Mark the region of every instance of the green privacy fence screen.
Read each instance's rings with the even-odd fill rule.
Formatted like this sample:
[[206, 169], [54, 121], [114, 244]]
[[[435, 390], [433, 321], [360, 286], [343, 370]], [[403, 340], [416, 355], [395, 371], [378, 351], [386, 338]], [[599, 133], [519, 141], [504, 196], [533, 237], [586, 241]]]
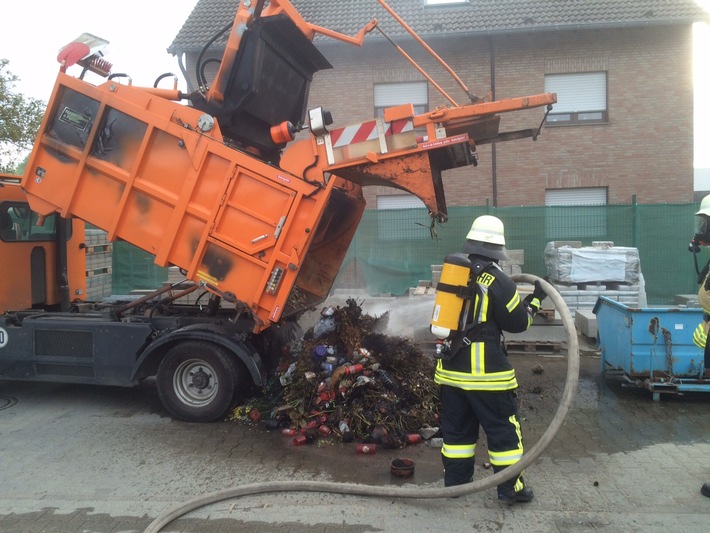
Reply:
[[[507, 248], [524, 251], [523, 272], [545, 277], [544, 250], [549, 241], [581, 241], [584, 246], [590, 246], [593, 241], [612, 241], [615, 246], [637, 247], [649, 305], [672, 305], [676, 295], [697, 293], [697, 286], [693, 255], [686, 249], [694, 230], [694, 214], [699, 204], [675, 204], [584, 206], [536, 206], [495, 208], [486, 206], [450, 207], [448, 223], [431, 227], [426, 209], [366, 210], [334, 286], [342, 288], [365, 288], [373, 295], [385, 293], [403, 295], [422, 280], [431, 280], [431, 265], [441, 264], [447, 254], [459, 251], [474, 218], [483, 214], [492, 214], [505, 221]], [[151, 255], [123, 242], [114, 244], [113, 277], [113, 292], [118, 295], [134, 289], [155, 288], [167, 280], [167, 270], [153, 264]], [[703, 248], [698, 257], [701, 269], [710, 257], [710, 250]]]
[[[612, 241], [615, 246], [637, 247], [649, 305], [675, 304], [675, 295], [696, 293], [698, 288], [692, 254], [686, 249], [694, 231], [694, 216], [698, 204], [641, 204], [596, 206], [536, 206], [495, 208], [486, 206], [449, 208], [449, 222], [431, 229], [426, 209], [367, 210], [348, 253], [336, 286], [365, 284], [370, 294], [387, 293], [402, 295], [423, 280], [431, 279], [431, 264], [441, 264], [447, 254], [459, 251], [474, 218], [483, 214], [493, 214], [505, 222], [507, 248], [524, 251], [523, 272], [545, 277], [544, 249], [549, 241], [581, 241], [584, 246], [590, 246], [593, 241]], [[703, 249], [698, 257], [701, 269], [710, 256], [710, 250]]]
[[146, 290], [159, 288], [168, 278], [167, 268], [159, 267], [154, 263], [154, 256], [124, 241], [116, 241], [113, 246], [112, 269], [112, 293], [117, 295], [128, 294], [133, 290]]

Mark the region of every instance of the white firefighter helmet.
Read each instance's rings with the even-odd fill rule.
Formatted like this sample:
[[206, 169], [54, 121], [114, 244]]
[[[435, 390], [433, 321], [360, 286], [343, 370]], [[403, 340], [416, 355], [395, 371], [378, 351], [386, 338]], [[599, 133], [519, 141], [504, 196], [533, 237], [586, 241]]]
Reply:
[[700, 209], [694, 214], [699, 215], [703, 215], [710, 216], [710, 195], [706, 195], [702, 200], [700, 205]]
[[463, 248], [463, 252], [469, 254], [474, 254], [498, 260], [509, 258], [505, 249], [504, 224], [498, 217], [488, 215], [476, 217], [466, 237], [466, 242]]
[[699, 210], [695, 214], [695, 236], [694, 238], [699, 244], [706, 245], [710, 244], [710, 195], [707, 195], [702, 199]]

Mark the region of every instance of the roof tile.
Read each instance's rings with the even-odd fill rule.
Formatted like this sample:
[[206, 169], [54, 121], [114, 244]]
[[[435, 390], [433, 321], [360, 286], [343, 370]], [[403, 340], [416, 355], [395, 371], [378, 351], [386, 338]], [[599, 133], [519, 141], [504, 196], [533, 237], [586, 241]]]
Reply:
[[[491, 33], [572, 28], [587, 26], [640, 26], [656, 24], [688, 23], [710, 19], [710, 14], [694, 0], [483, 0], [470, 0], [464, 4], [426, 5], [424, 0], [387, 0], [388, 5], [412, 28], [423, 37], [444, 33]], [[373, 18], [378, 18], [380, 27], [389, 35], [394, 37], [407, 34], [376, 0], [290, 0], [307, 21], [351, 36]], [[199, 0], [167, 51], [173, 53], [200, 50], [220, 29], [232, 23], [239, 0]], [[223, 36], [215, 42], [223, 46], [227, 38]]]

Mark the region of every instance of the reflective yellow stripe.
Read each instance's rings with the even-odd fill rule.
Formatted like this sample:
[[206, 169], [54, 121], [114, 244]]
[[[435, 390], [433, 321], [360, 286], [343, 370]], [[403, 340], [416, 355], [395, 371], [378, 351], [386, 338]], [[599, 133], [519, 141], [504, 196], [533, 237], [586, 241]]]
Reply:
[[515, 379], [515, 370], [513, 369], [498, 372], [475, 375], [464, 372], [460, 372], [444, 369], [441, 360], [437, 361], [437, 366], [435, 375], [443, 379], [461, 382], [479, 382], [502, 381], [509, 381]]
[[469, 382], [453, 380], [444, 378], [438, 375], [435, 375], [435, 383], [442, 385], [446, 385], [469, 391], [475, 390], [484, 391], [500, 391], [517, 389], [518, 385], [517, 380], [513, 379], [509, 381], [490, 382], [480, 381], [469, 381]]
[[504, 452], [494, 452], [489, 449], [489, 455], [491, 464], [499, 466], [508, 466], [514, 464], [519, 461], [522, 457], [523, 452], [522, 447], [521, 449]]
[[449, 458], [456, 459], [465, 459], [474, 457], [475, 453], [476, 444], [470, 444], [456, 445], [444, 443], [442, 447], [442, 455]]
[[506, 308], [510, 314], [517, 305], [519, 305], [520, 301], [520, 297], [517, 291], [516, 291], [513, 297], [506, 305]]
[[481, 323], [485, 322], [488, 315], [488, 306], [489, 302], [488, 291], [488, 286], [478, 284], [481, 290], [480, 304], [478, 308], [477, 319], [478, 322]]
[[485, 373], [485, 361], [484, 356], [485, 348], [483, 343], [477, 342], [471, 344], [471, 366], [472, 374], [476, 375], [480, 375]]
[[516, 416], [515, 415], [511, 415], [508, 420], [515, 427], [515, 431], [518, 439], [518, 445], [517, 449], [505, 451], [494, 451], [489, 449], [489, 457], [492, 465], [501, 466], [509, 466], [516, 463], [522, 458], [523, 452], [522, 435], [520, 425]]
[[707, 335], [705, 331], [704, 324], [700, 323], [696, 329], [693, 336], [693, 341], [698, 348], [704, 349], [706, 345], [707, 341]]

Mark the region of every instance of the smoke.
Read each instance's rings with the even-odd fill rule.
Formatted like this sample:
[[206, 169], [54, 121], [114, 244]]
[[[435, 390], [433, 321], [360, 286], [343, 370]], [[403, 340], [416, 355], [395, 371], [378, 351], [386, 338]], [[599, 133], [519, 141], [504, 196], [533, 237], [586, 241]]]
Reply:
[[415, 296], [408, 298], [393, 298], [389, 301], [369, 303], [366, 299], [362, 305], [363, 312], [373, 316], [381, 316], [387, 313], [388, 317], [387, 324], [384, 333], [391, 336], [410, 337], [416, 340], [424, 340], [430, 337], [429, 328], [434, 302], [433, 297], [419, 297]]

